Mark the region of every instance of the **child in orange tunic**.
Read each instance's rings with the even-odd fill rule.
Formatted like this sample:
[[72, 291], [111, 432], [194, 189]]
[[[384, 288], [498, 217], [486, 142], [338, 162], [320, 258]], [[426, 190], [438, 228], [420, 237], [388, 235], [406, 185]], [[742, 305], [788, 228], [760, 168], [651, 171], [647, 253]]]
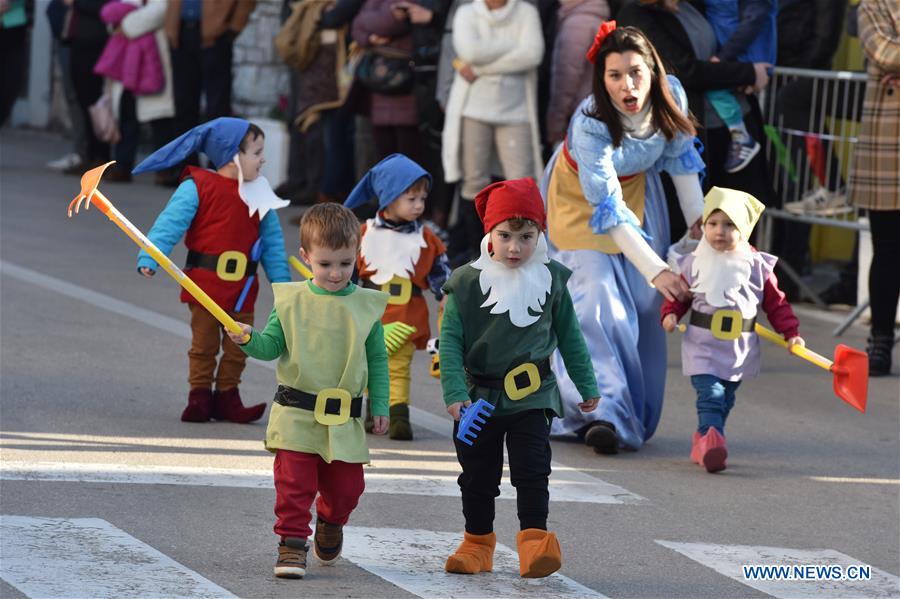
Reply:
[[396, 440], [411, 440], [413, 436], [409, 420], [410, 384], [410, 366], [415, 349], [424, 349], [430, 336], [428, 307], [422, 292], [430, 290], [439, 301], [443, 299], [442, 288], [450, 273], [444, 245], [432, 230], [420, 221], [432, 180], [431, 175], [415, 162], [401, 154], [392, 154], [373, 167], [358, 183], [348, 197], [344, 205], [352, 209], [377, 198], [379, 210], [375, 216], [362, 225], [362, 237], [358, 261], [360, 285], [387, 291], [391, 296], [382, 320], [384, 324], [403, 322], [417, 329], [402, 346], [389, 356], [390, 384], [390, 414], [389, 437]]

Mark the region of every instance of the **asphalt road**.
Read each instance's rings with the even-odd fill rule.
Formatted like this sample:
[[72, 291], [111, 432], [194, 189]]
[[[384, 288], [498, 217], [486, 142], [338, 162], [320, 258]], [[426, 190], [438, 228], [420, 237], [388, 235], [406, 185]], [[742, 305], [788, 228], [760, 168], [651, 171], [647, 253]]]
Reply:
[[[900, 596], [900, 376], [871, 381], [867, 412], [861, 415], [833, 395], [830, 375], [768, 344], [764, 350], [762, 376], [744, 383], [728, 425], [729, 469], [710, 476], [687, 459], [695, 422], [694, 393], [681, 372], [677, 336], [670, 336], [666, 406], [657, 435], [640, 451], [602, 457], [571, 439], [553, 442], [555, 478], [573, 477], [577, 500], [552, 502], [549, 527], [558, 533], [564, 554], [563, 578], [525, 583], [516, 579], [514, 568], [469, 578], [441, 575], [445, 539], [462, 535], [460, 502], [452, 487], [457, 466], [437, 381], [427, 375], [428, 355], [417, 355], [413, 369], [414, 441], [409, 443], [369, 436], [374, 462], [366, 471], [370, 487], [352, 518], [347, 538], [366, 539], [334, 568], [313, 567], [304, 581], [282, 581], [271, 576], [276, 540], [272, 533], [274, 492], [266, 483], [273, 457], [261, 448], [265, 424], [183, 424], [178, 418], [187, 394], [187, 309], [177, 301], [177, 284], [162, 273], [149, 282], [135, 274], [135, 245], [96, 209], [67, 220], [65, 207], [78, 190], [78, 179], [46, 170], [42, 163], [64, 152], [68, 142], [49, 134], [5, 129], [0, 134], [0, 522], [0, 596], [55, 596], [142, 595], [154, 587], [159, 595], [203, 596], [195, 580], [209, 581], [212, 595], [230, 593], [243, 597], [546, 596], [596, 593], [613, 597]], [[872, 580], [851, 582], [793, 581], [767, 588], [743, 579], [738, 564], [843, 563], [871, 565]], [[142, 177], [132, 184], [101, 184], [102, 191], [137, 226], [146, 232], [170, 194]], [[810, 347], [829, 356], [836, 342], [828, 316], [801, 309], [802, 331]], [[246, 404], [270, 400], [276, 383], [271, 366], [249, 364], [241, 388]], [[498, 542], [514, 549], [517, 526], [514, 500], [499, 499], [497, 523]], [[154, 581], [141, 551], [154, 550], [182, 570]], [[297, 250], [297, 231], [287, 223], [297, 208], [281, 210], [289, 252]], [[855, 324], [839, 341], [864, 348], [866, 329]], [[271, 308], [271, 291], [263, 286], [255, 317], [262, 322]], [[130, 540], [128, 547], [109, 545], [108, 530]], [[78, 535], [91, 522], [94, 542]], [[183, 263], [183, 246], [172, 257]], [[68, 569], [81, 558], [91, 563]]]

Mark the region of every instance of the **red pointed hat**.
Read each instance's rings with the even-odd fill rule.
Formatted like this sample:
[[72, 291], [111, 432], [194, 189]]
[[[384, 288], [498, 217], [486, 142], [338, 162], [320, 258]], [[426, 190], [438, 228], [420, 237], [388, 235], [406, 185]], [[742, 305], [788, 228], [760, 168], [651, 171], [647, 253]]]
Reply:
[[475, 197], [475, 206], [479, 217], [484, 225], [484, 232], [488, 233], [499, 223], [514, 218], [521, 218], [528, 219], [536, 223], [542, 231], [546, 229], [546, 214], [542, 197], [534, 180], [530, 178], [522, 178], [494, 183], [481, 190]]

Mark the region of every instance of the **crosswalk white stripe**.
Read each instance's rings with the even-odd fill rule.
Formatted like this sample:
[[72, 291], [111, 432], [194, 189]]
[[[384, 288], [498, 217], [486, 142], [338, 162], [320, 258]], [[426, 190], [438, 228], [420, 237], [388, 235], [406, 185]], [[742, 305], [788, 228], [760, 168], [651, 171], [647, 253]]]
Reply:
[[[42, 273], [0, 259], [0, 272], [18, 279], [127, 317], [187, 339], [192, 335], [188, 324], [169, 317]], [[646, 501], [643, 497], [625, 489], [584, 473], [567, 468], [553, 461], [552, 468], [556, 471], [551, 479], [551, 494], [554, 481], [575, 487], [596, 487], [598, 496], [601, 500], [595, 503], [631, 504]], [[442, 436], [450, 436], [452, 432], [452, 423], [449, 418], [435, 415], [412, 406], [410, 410], [412, 423]], [[251, 359], [247, 362], [275, 370], [275, 363]]]
[[[0, 480], [170, 485], [203, 486], [266, 489], [274, 489], [271, 470], [256, 469], [231, 469], [175, 466], [26, 461], [5, 459], [0, 465]], [[460, 496], [455, 474], [379, 472], [377, 460], [375, 466], [365, 469], [366, 493], [456, 497]], [[577, 502], [599, 504], [616, 504], [626, 502], [617, 493], [617, 487], [595, 480], [589, 484], [564, 480], [551, 477], [550, 488], [551, 500], [557, 502]], [[501, 485], [501, 499], [515, 499], [515, 492], [506, 475]]]
[[2, 515], [0, 520], [3, 542], [3, 555], [0, 564], [0, 577], [28, 597], [106, 598], [141, 597], [146, 599], [179, 597], [187, 599], [236, 597], [229, 592], [102, 519], [90, 518], [66, 519]]
[[488, 597], [551, 597], [564, 599], [585, 598], [604, 598], [602, 594], [558, 573], [543, 579], [524, 579], [519, 576], [518, 554], [503, 544], [497, 543], [492, 573], [469, 576], [445, 573], [444, 566], [446, 559], [456, 548], [462, 539], [462, 532], [453, 533], [411, 529], [346, 527], [342, 556], [360, 567], [419, 597], [437, 598]]
[[658, 544], [678, 552], [695, 561], [743, 584], [778, 598], [803, 599], [819, 599], [831, 597], [894, 598], [900, 596], [900, 578], [877, 568], [871, 568], [871, 580], [860, 581], [820, 580], [746, 580], [741, 566], [758, 565], [762, 566], [795, 565], [839, 565], [846, 571], [847, 566], [866, 565], [858, 559], [833, 550], [805, 550], [788, 548], [700, 543], [685, 543], [657, 540]]

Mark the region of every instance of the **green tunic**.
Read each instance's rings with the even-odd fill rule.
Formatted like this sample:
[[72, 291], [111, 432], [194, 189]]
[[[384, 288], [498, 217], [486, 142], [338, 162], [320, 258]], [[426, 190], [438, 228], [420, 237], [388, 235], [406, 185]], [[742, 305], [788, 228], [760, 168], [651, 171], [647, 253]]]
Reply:
[[530, 409], [550, 409], [562, 418], [563, 408], [555, 377], [552, 373], [544, 379], [538, 390], [517, 401], [511, 400], [503, 390], [469, 386], [465, 372], [465, 368], [475, 376], [494, 379], [502, 378], [513, 368], [525, 362], [538, 362], [549, 357], [558, 346], [574, 384], [584, 399], [600, 397], [589, 354], [578, 324], [566, 283], [572, 272], [553, 259], [547, 265], [552, 275], [551, 290], [539, 319], [527, 327], [514, 326], [507, 313], [496, 315], [490, 313], [491, 307], [481, 307], [488, 296], [481, 291], [479, 281], [480, 271], [469, 264], [455, 270], [443, 289], [448, 295], [441, 325], [440, 353], [441, 361], [441, 381], [445, 405], [483, 398], [495, 405], [494, 415], [506, 415]]
[[[314, 394], [326, 388], [339, 388], [348, 391], [352, 397], [359, 397], [368, 388], [373, 415], [386, 416], [389, 393], [387, 359], [380, 319], [387, 304], [388, 294], [351, 285], [339, 292], [329, 292], [309, 282], [272, 284], [276, 305], [263, 333], [254, 332], [242, 348], [249, 356], [264, 359], [279, 358], [276, 375], [279, 384]], [[362, 418], [351, 418], [344, 424], [327, 426], [315, 421], [314, 411], [274, 404], [270, 412], [265, 445], [271, 451], [279, 449], [318, 454], [327, 462], [337, 460], [353, 463], [366, 463], [369, 458]]]

